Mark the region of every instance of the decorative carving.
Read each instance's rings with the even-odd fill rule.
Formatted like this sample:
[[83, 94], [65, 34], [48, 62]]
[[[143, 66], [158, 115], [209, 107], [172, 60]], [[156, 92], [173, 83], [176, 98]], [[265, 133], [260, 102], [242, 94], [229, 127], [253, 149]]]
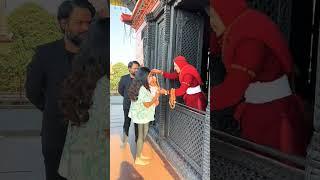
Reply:
[[212, 147], [211, 152], [211, 160], [210, 164], [211, 168], [211, 172], [210, 179], [218, 179], [225, 180], [223, 179], [234, 180], [252, 180], [250, 179], [259, 180], [302, 180], [304, 175], [303, 170], [297, 169], [293, 167], [288, 168], [288, 166], [274, 160], [254, 153], [238, 147], [213, 137], [211, 140]]
[[169, 111], [169, 128], [168, 139], [172, 141], [172, 145], [182, 154], [187, 158], [189, 163], [192, 164], [193, 168], [197, 170], [198, 173], [202, 174], [202, 161], [204, 138], [204, 125], [205, 115], [194, 112], [188, 110], [183, 107], [176, 105], [175, 109]]
[[147, 14], [146, 13], [145, 20], [147, 22], [156, 21], [160, 16], [163, 12], [164, 8], [164, 5], [163, 4], [159, 4], [154, 11]]
[[[210, 164], [210, 158], [207, 158], [211, 156], [210, 151], [210, 137], [211, 139], [210, 130], [210, 111], [211, 113], [210, 106], [210, 93], [208, 95], [208, 102], [206, 110], [204, 125], [204, 127], [203, 131], [204, 131], [203, 156], [202, 155], [203, 168], [202, 166], [203, 172], [202, 179], [205, 180], [210, 180], [210, 171], [211, 173]], [[210, 77], [208, 80], [210, 85], [210, 79]], [[210, 92], [210, 86], [209, 87], [208, 92]]]
[[280, 29], [284, 34], [289, 41], [290, 34], [291, 14], [291, 10], [292, 2], [289, 0], [280, 0], [282, 1], [274, 0], [247, 0], [250, 7], [251, 7], [265, 13], [267, 15], [277, 24], [278, 24]]
[[191, 64], [195, 66], [198, 70], [200, 73], [201, 71], [202, 49], [203, 23], [203, 17], [196, 15], [197, 14], [187, 12], [182, 10], [178, 10], [177, 17], [177, 24], [176, 31], [177, 35], [176, 46], [176, 51], [175, 55], [182, 55], [186, 57]]
[[169, 0], [160, 0], [160, 4], [164, 7], [166, 4], [167, 6], [168, 1]]
[[[187, 58], [189, 63], [193, 65], [197, 68], [199, 72], [201, 72], [202, 50], [202, 46], [204, 26], [204, 18], [196, 14], [179, 9], [177, 9], [176, 18], [176, 23], [174, 26], [176, 35], [174, 52], [174, 57], [179, 55], [183, 55]], [[179, 82], [175, 81], [173, 87], [174, 89], [180, 86]], [[182, 102], [182, 100], [178, 98], [178, 102]]]
[[[162, 62], [164, 53], [164, 36], [165, 30], [164, 32], [165, 27], [165, 23], [163, 19], [164, 18], [160, 18], [156, 23], [157, 24], [155, 30], [156, 28], [156, 36], [153, 37], [155, 42], [157, 42], [156, 46], [152, 45], [150, 49], [155, 49], [155, 57], [150, 58], [150, 62], [149, 67], [162, 69], [162, 66], [160, 62]], [[164, 97], [160, 97], [160, 102], [159, 106], [156, 109], [155, 121], [153, 123], [153, 128], [156, 133], [160, 136], [160, 129], [162, 128], [161, 123], [161, 121], [164, 121], [163, 113], [161, 112], [165, 111], [165, 106], [164, 101], [165, 101]], [[163, 82], [163, 78], [159, 76], [160, 86], [164, 88]], [[151, 32], [149, 32], [150, 37], [151, 36]], [[152, 32], [154, 32], [153, 29]]]
[[166, 157], [174, 166], [183, 177], [187, 179], [203, 179], [203, 158], [211, 159], [207, 157], [203, 157], [203, 147], [204, 139], [209, 140], [210, 136], [205, 137], [204, 128], [205, 114], [201, 113], [198, 113], [188, 109], [184, 106], [178, 104], [174, 110], [168, 112], [169, 114], [168, 126], [169, 130], [168, 135], [164, 138], [159, 139], [158, 134], [153, 127], [150, 132], [152, 139], [158, 140], [161, 150], [165, 153]]
[[[210, 132], [207, 133], [208, 137], [204, 137], [204, 124], [205, 114], [198, 114], [190, 110], [183, 106], [177, 105], [175, 110], [169, 111], [167, 97], [160, 97], [160, 105], [157, 107], [155, 120], [150, 132], [151, 135], [160, 146], [162, 151], [165, 153], [167, 159], [174, 164], [177, 169], [184, 178], [201, 179], [204, 170], [203, 155], [210, 153], [210, 145], [207, 145], [208, 147], [206, 151], [203, 149], [204, 139], [210, 143]], [[172, 7], [164, 4], [163, 9], [158, 8], [157, 12], [159, 13], [163, 12], [162, 16], [157, 16], [155, 11], [154, 13], [148, 17], [149, 22], [155, 22], [156, 41], [155, 50], [155, 56], [153, 60], [150, 59], [152, 68], [158, 68], [169, 71], [172, 65], [172, 60], [167, 58], [169, 57], [169, 43], [176, 43], [176, 41], [172, 41], [172, 37], [170, 34], [172, 28], [176, 28], [176, 25], [171, 23], [173, 19], [171, 17]], [[207, 156], [206, 169], [206, 173], [209, 174], [209, 156]], [[165, 81], [160, 77], [161, 86], [166, 87]], [[191, 130], [181, 129], [181, 127], [189, 127]], [[210, 131], [210, 126], [206, 127]], [[151, 35], [148, 31], [148, 37]], [[148, 25], [148, 30], [151, 29]]]
[[[164, 12], [165, 28], [166, 26], [165, 31], [165, 41], [166, 45], [168, 45], [170, 40], [172, 37], [170, 36], [170, 32], [171, 26], [170, 28], [171, 16], [171, 7], [167, 5], [165, 6], [164, 7]], [[168, 57], [168, 48], [166, 52], [166, 57]]]
[[[166, 5], [161, 7], [164, 7], [158, 11], [160, 12], [160, 10], [163, 12], [162, 16], [158, 18], [159, 24], [159, 28], [161, 29], [161, 33], [158, 37], [158, 42], [159, 40], [158, 46], [162, 47], [161, 48], [160, 50], [158, 47], [158, 52], [160, 56], [161, 53], [161, 57], [158, 58], [157, 64], [158, 68], [165, 70], [166, 70], [167, 65], [168, 51], [168, 46], [169, 42], [168, 40], [170, 37], [170, 9], [171, 8]], [[166, 130], [167, 116], [167, 112], [166, 112], [168, 101], [167, 97], [162, 96], [160, 99], [159, 118], [160, 121], [159, 124], [160, 137], [164, 138], [166, 134], [167, 128]], [[166, 87], [164, 78], [162, 76], [160, 77], [161, 87]]]
[[174, 165], [174, 168], [178, 171], [181, 176], [182, 179], [201, 179], [201, 177], [192, 167], [183, 156], [181, 156], [171, 144], [165, 139], [160, 139], [158, 133], [157, 135], [153, 129], [150, 129], [149, 133], [150, 133], [151, 138], [160, 146], [161, 150], [165, 155], [167, 160]]
[[181, 6], [179, 5], [184, 1], [182, 0], [175, 0], [173, 4], [174, 8], [175, 7]]
[[132, 23], [132, 27], [137, 30], [143, 23], [145, 19], [147, 13], [151, 12], [152, 8], [153, 8], [157, 1], [155, 0], [146, 0], [144, 1], [135, 5], [137, 9], [133, 14], [132, 16], [133, 20]]
[[[320, 144], [320, 136], [319, 129], [314, 132], [311, 142], [308, 148], [308, 152], [306, 160], [307, 162], [306, 166], [305, 179], [308, 180], [313, 180], [320, 179], [320, 148], [319, 150]], [[319, 114], [319, 109], [316, 110], [318, 111], [317, 113]], [[319, 119], [315, 120], [318, 121], [319, 121]]]
[[278, 23], [280, 26], [281, 31], [283, 32], [286, 37], [288, 41], [290, 41], [291, 23], [291, 17], [292, 1], [290, 0], [281, 0], [283, 1], [279, 1], [279, 7], [278, 11], [279, 11], [278, 19]]
[[154, 21], [155, 17], [153, 12], [151, 12], [147, 14], [146, 13], [145, 20], [147, 23], [153, 21]]
[[147, 41], [147, 37], [142, 37], [143, 47], [143, 55], [144, 65], [148, 67], [149, 66], [149, 62], [150, 62], [148, 59], [148, 52]]

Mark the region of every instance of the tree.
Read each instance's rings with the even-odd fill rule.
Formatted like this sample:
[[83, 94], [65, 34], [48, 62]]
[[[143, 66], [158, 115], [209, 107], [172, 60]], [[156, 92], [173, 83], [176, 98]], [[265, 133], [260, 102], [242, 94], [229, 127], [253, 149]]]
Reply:
[[128, 69], [126, 65], [120, 62], [115, 64], [112, 67], [112, 73], [110, 77], [110, 80], [111, 90], [115, 91], [116, 89], [117, 91], [118, 86], [121, 76], [128, 74]]
[[10, 91], [12, 92], [23, 91], [23, 86], [25, 79], [26, 66], [31, 60], [34, 54], [35, 48], [39, 45], [54, 41], [62, 37], [60, 30], [54, 16], [49, 14], [48, 12], [36, 4], [34, 3], [26, 3], [16, 9], [9, 15], [8, 20], [9, 27], [10, 31], [14, 34], [14, 40], [9, 46], [9, 51], [0, 55], [0, 61], [2, 62], [0, 68], [0, 91]]

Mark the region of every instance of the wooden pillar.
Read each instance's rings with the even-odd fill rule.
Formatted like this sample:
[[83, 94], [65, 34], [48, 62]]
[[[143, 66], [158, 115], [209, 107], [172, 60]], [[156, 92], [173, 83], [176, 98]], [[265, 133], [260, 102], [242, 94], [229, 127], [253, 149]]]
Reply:
[[[170, 32], [171, 12], [171, 8], [167, 3], [166, 1], [161, 1], [162, 5], [163, 8], [164, 6], [164, 11], [163, 13], [165, 26], [164, 29], [164, 41], [162, 45], [163, 46], [162, 56], [161, 54], [162, 59], [160, 60], [160, 64], [164, 71], [169, 71], [168, 66], [167, 68], [168, 60], [168, 53], [169, 49], [168, 49], [170, 41]], [[160, 124], [160, 136], [161, 138], [165, 138], [168, 133], [168, 123], [169, 117], [167, 112], [168, 108], [168, 98], [163, 96], [161, 100], [162, 100], [162, 104], [161, 108], [162, 108], [160, 116], [161, 119]], [[161, 86], [165, 88], [166, 84], [163, 77]]]
[[[210, 105], [210, 89], [211, 91], [210, 84], [210, 74], [208, 77], [209, 84], [208, 89], [208, 102], [206, 110], [206, 116], [204, 126], [204, 138], [203, 157], [203, 161], [202, 159], [203, 165], [203, 170], [202, 179], [205, 180], [210, 180], [210, 137], [211, 139], [210, 132], [210, 112], [211, 114]], [[208, 57], [208, 64], [209, 62], [209, 55]]]
[[[320, 179], [320, 148], [319, 150], [320, 144], [320, 52], [320, 44], [318, 47], [317, 69], [316, 84], [315, 95], [314, 116], [314, 129], [312, 138], [307, 152], [308, 152], [306, 160], [306, 174], [305, 179], [308, 180], [315, 180]], [[319, 29], [320, 31], [320, 27], [316, 27]], [[318, 44], [320, 41], [320, 36], [319, 39]]]

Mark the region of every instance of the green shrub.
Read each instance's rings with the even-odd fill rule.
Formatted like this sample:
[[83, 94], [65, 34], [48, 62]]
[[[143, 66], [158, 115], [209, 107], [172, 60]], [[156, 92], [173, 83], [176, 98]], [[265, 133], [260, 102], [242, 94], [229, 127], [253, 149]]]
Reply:
[[8, 45], [8, 51], [0, 54], [0, 91], [7, 91], [14, 92], [23, 91], [26, 69], [27, 64], [31, 61], [36, 46], [57, 40], [58, 39], [63, 37], [58, 26], [57, 25], [55, 16], [51, 15], [44, 9], [34, 3], [26, 3], [16, 9], [9, 15], [8, 20], [9, 30], [13, 33], [14, 37], [14, 41]]
[[126, 65], [120, 62], [121, 63], [117, 63], [112, 66], [112, 72], [110, 78], [110, 85], [111, 91], [116, 91], [118, 88], [118, 84], [120, 80], [121, 76], [128, 74], [128, 69]]

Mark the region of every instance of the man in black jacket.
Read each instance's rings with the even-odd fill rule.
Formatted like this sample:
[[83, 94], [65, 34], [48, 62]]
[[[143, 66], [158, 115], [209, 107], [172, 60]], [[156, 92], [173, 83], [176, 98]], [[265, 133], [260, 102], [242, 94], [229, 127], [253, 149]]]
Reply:
[[69, 0], [62, 3], [58, 10], [58, 19], [61, 29], [64, 34], [64, 38], [60, 40], [37, 47], [36, 52], [31, 63], [27, 66], [26, 91], [27, 97], [37, 108], [43, 112], [43, 117], [41, 134], [42, 150], [44, 158], [46, 177], [47, 180], [61, 180], [65, 179], [58, 174], [58, 169], [67, 131], [67, 125], [64, 120], [62, 112], [58, 104], [60, 96], [61, 86], [64, 79], [69, 73], [71, 70], [71, 61], [74, 55], [78, 53], [81, 42], [86, 36], [90, 24], [95, 14], [95, 9], [89, 1], [81, 0]]
[[[123, 129], [122, 144], [122, 148], [124, 148], [127, 143], [128, 139], [129, 128], [131, 123], [131, 118], [128, 117], [129, 109], [130, 109], [131, 101], [129, 97], [128, 96], [128, 89], [131, 83], [134, 78], [135, 74], [140, 66], [140, 64], [136, 61], [130, 61], [128, 65], [129, 74], [122, 76], [118, 85], [118, 91], [121, 96], [123, 96], [123, 101], [124, 121]], [[135, 139], [137, 142], [138, 129], [137, 125], [135, 123]]]

